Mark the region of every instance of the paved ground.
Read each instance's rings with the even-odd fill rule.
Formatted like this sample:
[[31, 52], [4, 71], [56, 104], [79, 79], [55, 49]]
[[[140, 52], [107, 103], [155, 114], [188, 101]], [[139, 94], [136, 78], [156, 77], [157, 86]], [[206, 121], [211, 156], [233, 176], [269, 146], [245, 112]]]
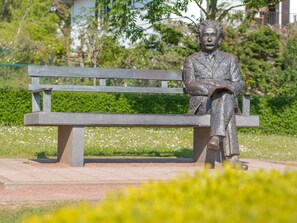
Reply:
[[[29, 201], [80, 200], [99, 201], [103, 199], [108, 191], [114, 191], [132, 185], [138, 185], [145, 181], [156, 180], [164, 180], [175, 177], [184, 172], [193, 173], [205, 166], [201, 164], [192, 163], [190, 159], [163, 158], [145, 159], [137, 158], [129, 159], [125, 158], [119, 159], [87, 159], [84, 167], [75, 168], [59, 163], [55, 163], [55, 160], [38, 160], [16, 159], [0, 159], [0, 203]], [[249, 166], [249, 171], [261, 169], [269, 170], [273, 169], [283, 171], [290, 169], [297, 169], [297, 163], [284, 163], [263, 161], [251, 160], [244, 160]], [[222, 169], [221, 164], [216, 164], [216, 168]]]

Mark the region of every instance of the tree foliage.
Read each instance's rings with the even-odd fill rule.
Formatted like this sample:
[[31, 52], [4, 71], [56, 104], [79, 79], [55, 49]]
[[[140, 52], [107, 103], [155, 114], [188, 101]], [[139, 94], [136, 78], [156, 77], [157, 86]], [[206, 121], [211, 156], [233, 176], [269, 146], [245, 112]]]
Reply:
[[284, 68], [297, 70], [297, 29], [290, 28], [293, 31], [289, 32], [288, 40], [286, 43], [286, 45], [283, 56], [284, 58], [284, 66], [286, 67]]
[[[243, 23], [237, 27], [228, 26], [225, 30], [225, 40], [223, 41], [222, 50], [224, 50], [234, 54], [238, 57], [241, 65], [241, 71], [246, 87], [245, 92], [255, 94], [277, 96], [283, 95], [292, 96], [296, 96], [297, 78], [297, 70], [295, 65], [297, 52], [296, 49], [296, 32], [294, 31], [294, 27], [286, 28], [288, 31], [280, 30], [266, 26], [258, 26], [252, 23]], [[287, 38], [287, 41], [281, 41]]]
[[[65, 55], [67, 43], [67, 37], [62, 33], [62, 29], [66, 35], [65, 27], [60, 27], [61, 24], [65, 25], [66, 23], [59, 18], [56, 13], [50, 11], [53, 2], [49, 0], [40, 1], [42, 0], [24, 0], [20, 1], [14, 0], [16, 1], [0, 1], [3, 6], [0, 16], [2, 18], [0, 22], [0, 30], [1, 34], [0, 41], [0, 48], [7, 51], [6, 56], [1, 58], [1, 62], [12, 63], [51, 63], [55, 60], [58, 60]], [[54, 57], [48, 58], [49, 52]]]
[[[256, 11], [261, 7], [275, 4], [281, 0], [242, 0], [240, 4], [233, 5], [224, 0], [220, 5], [218, 0], [209, 0], [205, 1], [201, 0], [178, 0], [174, 1], [168, 0], [132, 0], [134, 1], [121, 0], [114, 1], [106, 0], [100, 1], [101, 7], [108, 4], [108, 15], [106, 16], [110, 22], [110, 29], [114, 32], [118, 34], [124, 35], [134, 41], [142, 37], [147, 29], [151, 28], [151, 26], [169, 19], [173, 16], [185, 21], [185, 20], [192, 26], [196, 27], [201, 20], [200, 15], [194, 15], [188, 16], [186, 12], [188, 11], [189, 4], [193, 3], [203, 12], [206, 19], [218, 20], [220, 21], [227, 17], [228, 13], [232, 10], [242, 6], [246, 6], [250, 12]], [[139, 25], [138, 21], [143, 21], [143, 23]]]

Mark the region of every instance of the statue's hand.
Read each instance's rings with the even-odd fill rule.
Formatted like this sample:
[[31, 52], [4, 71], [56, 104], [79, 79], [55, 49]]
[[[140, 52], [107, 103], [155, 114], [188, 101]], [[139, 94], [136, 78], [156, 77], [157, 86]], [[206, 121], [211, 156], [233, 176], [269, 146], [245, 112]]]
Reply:
[[235, 87], [230, 84], [228, 84], [222, 87], [228, 90], [233, 93], [234, 93], [235, 89], [233, 88]]
[[215, 84], [215, 88], [224, 90], [224, 89], [229, 91], [233, 93], [234, 93], [235, 90], [233, 85], [229, 82], [231, 81], [225, 80], [219, 80], [218, 82], [218, 80], [213, 84]]

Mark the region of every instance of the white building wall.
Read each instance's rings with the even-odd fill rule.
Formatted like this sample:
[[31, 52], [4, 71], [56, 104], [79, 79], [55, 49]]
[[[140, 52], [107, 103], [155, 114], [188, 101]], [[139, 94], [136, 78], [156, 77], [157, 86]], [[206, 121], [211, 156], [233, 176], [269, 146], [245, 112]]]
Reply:
[[[201, 18], [205, 18], [205, 16], [201, 9], [199, 8], [195, 2], [190, 2], [188, 6], [188, 11], [182, 13], [183, 16], [186, 16], [192, 18], [194, 20]], [[172, 15], [171, 18], [174, 19], [178, 20], [179, 19], [184, 21], [185, 22], [189, 22], [191, 21], [187, 19], [183, 19], [175, 15]], [[207, 6], [206, 1], [204, 1], [202, 5], [205, 9]]]
[[289, 5], [290, 9], [290, 13], [289, 11], [290, 15], [289, 20], [290, 23], [297, 22], [297, 0], [290, 0], [290, 7]]
[[72, 43], [72, 47], [74, 50], [79, 46], [81, 45], [80, 40], [79, 42], [80, 28], [79, 24], [83, 22], [84, 20], [85, 19], [79, 17], [84, 17], [84, 15], [88, 15], [89, 13], [88, 9], [95, 7], [95, 2], [92, 0], [74, 0], [71, 9], [71, 25], [72, 29], [71, 30]]
[[82, 11], [83, 8], [87, 8], [86, 9], [90, 8], [95, 7], [95, 2], [92, 0], [74, 0], [73, 3], [71, 10], [71, 16], [72, 18], [76, 18], [77, 16], [81, 15]]
[[[191, 17], [192, 18], [197, 19], [201, 18], [205, 18], [205, 14], [203, 12], [197, 5], [195, 2], [190, 2], [188, 7], [188, 11], [184, 13], [183, 12], [183, 16]], [[226, 7], [224, 8], [227, 8], [233, 6], [240, 5], [243, 3], [239, 0], [218, 0], [218, 5], [225, 3], [226, 3]], [[239, 10], [244, 11], [246, 7], [242, 6], [234, 9], [234, 10], [238, 11]], [[204, 0], [202, 4], [203, 8], [206, 9], [207, 7], [207, 1]], [[171, 16], [173, 17], [171, 18], [178, 19], [178, 17], [176, 16]], [[184, 21], [186, 22], [187, 20], [185, 19]]]

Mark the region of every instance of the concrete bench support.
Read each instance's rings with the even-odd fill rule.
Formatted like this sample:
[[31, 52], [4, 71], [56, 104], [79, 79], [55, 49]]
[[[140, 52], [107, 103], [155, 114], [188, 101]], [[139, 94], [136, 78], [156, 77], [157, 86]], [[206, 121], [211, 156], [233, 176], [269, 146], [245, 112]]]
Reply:
[[58, 129], [58, 161], [68, 164], [73, 167], [82, 167], [84, 164], [84, 127], [82, 126], [59, 126]]
[[222, 162], [223, 158], [222, 157], [221, 151], [211, 151], [207, 149], [207, 145], [210, 138], [210, 127], [196, 127], [195, 129], [194, 127], [193, 138], [193, 161], [196, 162], [208, 164], [212, 167], [214, 168], [215, 166], [215, 162]]
[[[82, 167], [84, 164], [84, 126], [58, 126], [58, 161], [69, 165], [73, 167]], [[207, 149], [207, 144], [209, 140], [210, 134], [210, 127], [198, 127], [193, 129], [193, 162], [204, 163], [208, 164], [212, 167], [215, 167], [215, 162], [222, 162], [221, 151], [214, 152]]]
[[[84, 164], [84, 126], [58, 126], [58, 161], [69, 165], [73, 167], [82, 167]], [[210, 134], [210, 127], [198, 127], [193, 129], [193, 162], [204, 163], [208, 164], [212, 167], [215, 167], [215, 162], [222, 162], [221, 151], [214, 152], [207, 149], [207, 144], [209, 140]]]

